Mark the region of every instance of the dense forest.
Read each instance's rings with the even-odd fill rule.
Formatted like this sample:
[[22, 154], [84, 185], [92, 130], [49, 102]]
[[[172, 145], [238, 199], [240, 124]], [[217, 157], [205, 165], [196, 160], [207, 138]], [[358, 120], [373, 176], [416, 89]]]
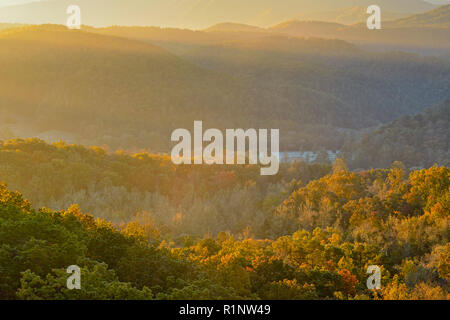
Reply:
[[427, 109], [422, 113], [417, 114], [413, 116], [404, 116], [387, 125], [381, 127], [375, 131], [364, 136], [360, 142], [353, 146], [353, 150], [348, 150], [348, 157], [353, 168], [365, 168], [372, 166], [381, 168], [389, 166], [393, 161], [397, 160], [402, 161], [407, 167], [428, 167], [434, 164], [450, 165], [450, 129], [449, 125], [450, 121], [450, 100], [447, 100], [441, 104]]
[[[189, 128], [201, 116], [205, 126], [220, 128], [282, 128], [294, 131], [309, 119], [319, 124], [344, 123], [351, 115], [342, 103], [336, 104], [336, 99], [312, 90], [308, 90], [287, 96], [282, 92], [228, 75], [198, 67], [156, 46], [137, 41], [85, 32], [69, 31], [63, 26], [39, 26], [4, 31], [0, 37], [0, 65], [2, 72], [0, 91], [0, 111], [8, 122], [9, 129], [17, 136], [37, 136], [42, 133], [86, 144], [106, 145], [113, 150], [124, 148], [137, 150], [144, 148], [154, 151], [169, 151], [168, 137], [175, 128]], [[20, 95], [25, 90], [29, 93], [25, 101]], [[306, 110], [312, 110], [320, 102], [316, 112], [307, 114]], [[301, 118], [300, 108], [305, 110], [305, 119]], [[276, 112], [281, 108], [283, 113]]]
[[[372, 53], [364, 51], [349, 43], [339, 40], [289, 38], [285, 36], [250, 36], [240, 32], [226, 33], [183, 31], [149, 28], [117, 28], [98, 29], [88, 28], [84, 31], [71, 31], [61, 26], [48, 25], [16, 28], [0, 31], [0, 65], [2, 72], [0, 91], [0, 139], [35, 136], [50, 141], [65, 140], [86, 145], [100, 145], [112, 150], [123, 149], [134, 151], [145, 149], [154, 152], [169, 152], [168, 137], [175, 128], [191, 128], [194, 121], [201, 117], [206, 127], [227, 128], [281, 128], [281, 149], [285, 151], [306, 150], [339, 150], [356, 143], [368, 130], [390, 122], [403, 115], [417, 113], [448, 98], [450, 68], [447, 60], [401, 53]], [[186, 43], [186, 32], [217, 41], [207, 44]]]
[[[437, 167], [409, 172], [401, 163], [394, 163], [390, 169], [350, 173], [342, 160], [337, 160], [332, 168], [318, 165], [294, 164], [284, 166], [281, 176], [272, 181], [263, 181], [253, 166], [225, 167], [173, 168], [170, 161], [161, 156], [146, 154], [108, 154], [103, 149], [59, 144], [49, 145], [37, 140], [4, 142], [0, 152], [2, 179], [13, 185], [22, 187], [32, 198], [53, 202], [71, 189], [70, 198], [84, 200], [82, 206], [72, 205], [64, 210], [40, 209], [4, 185], [0, 186], [0, 299], [306, 299], [447, 299], [450, 253], [448, 215], [450, 208], [450, 170], [446, 167]], [[108, 216], [111, 211], [131, 202], [119, 203], [127, 196], [132, 197], [142, 208], [123, 208], [128, 215], [114, 218], [122, 223], [112, 223], [83, 212], [89, 201], [95, 201], [95, 216]], [[83, 289], [70, 291], [65, 287], [67, 266], [74, 264], [82, 268]], [[366, 290], [367, 265], [379, 265], [382, 269], [382, 289], [375, 291]], [[172, 205], [174, 216], [166, 206], [152, 210], [145, 201], [139, 201], [146, 190], [167, 198], [164, 206]], [[185, 203], [188, 192], [190, 209]], [[196, 228], [189, 228], [189, 223], [194, 223]], [[22, 171], [13, 166], [22, 166]]]
[[[176, 234], [187, 233], [203, 236], [205, 231], [215, 233], [225, 230], [238, 234], [250, 231], [260, 233], [264, 219], [274, 207], [280, 204], [282, 194], [287, 196], [295, 187], [324, 176], [330, 172], [330, 166], [321, 164], [307, 165], [303, 163], [283, 164], [277, 176], [261, 176], [259, 166], [207, 166], [175, 166], [168, 155], [155, 155], [144, 152], [133, 154], [123, 152], [107, 153], [104, 149], [97, 147], [86, 148], [80, 145], [68, 145], [62, 142], [51, 145], [37, 139], [28, 140], [11, 140], [0, 144], [0, 176], [13, 190], [19, 190], [38, 208], [44, 206], [54, 209], [65, 208], [76, 202], [83, 209], [97, 216], [116, 223], [127, 222], [133, 219], [137, 213], [151, 214], [153, 220], [167, 232]], [[205, 228], [198, 228], [199, 224], [205, 225]]]

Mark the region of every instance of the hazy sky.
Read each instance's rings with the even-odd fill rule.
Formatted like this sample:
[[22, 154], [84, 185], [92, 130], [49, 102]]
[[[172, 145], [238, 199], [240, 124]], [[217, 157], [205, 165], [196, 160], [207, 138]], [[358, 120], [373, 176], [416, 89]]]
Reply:
[[[26, 2], [41, 1], [39, 0], [0, 0], [0, 6], [6, 6], [10, 5], [26, 3]], [[425, 0], [428, 2], [436, 4], [450, 4], [450, 0]], [[244, 1], [246, 0], [242, 0]]]
[[[29, 2], [38, 1], [42, 1], [40, 0], [0, 0], [0, 6], [6, 6], [18, 4], [21, 4]], [[426, 1], [435, 4], [450, 4], [450, 0], [424, 0]], [[242, 0], [244, 1], [246, 0]], [[279, 0], [281, 1], [283, 0]], [[396, 0], [392, 0], [394, 1]]]
[[39, 1], [37, 0], [0, 0], [0, 6], [7, 6], [12, 5], [25, 3], [35, 1]]

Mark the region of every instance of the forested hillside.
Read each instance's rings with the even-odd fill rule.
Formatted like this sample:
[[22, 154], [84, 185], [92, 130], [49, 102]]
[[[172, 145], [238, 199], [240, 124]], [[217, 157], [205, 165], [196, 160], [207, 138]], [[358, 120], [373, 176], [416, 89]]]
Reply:
[[412, 116], [404, 116], [388, 125], [383, 126], [374, 132], [367, 134], [355, 148], [355, 150], [351, 150], [349, 156], [352, 160], [352, 166], [356, 168], [366, 168], [371, 166], [381, 168], [387, 166], [396, 160], [401, 161], [409, 167], [428, 167], [434, 164], [450, 165], [450, 100], [446, 100], [442, 104], [429, 108], [422, 113]]
[[[294, 185], [291, 193], [283, 192], [273, 197], [285, 199], [273, 211], [262, 229], [269, 237], [252, 237], [251, 232], [239, 235], [227, 232], [205, 234], [199, 238], [186, 233], [176, 235], [152, 222], [153, 217], [167, 211], [156, 211], [148, 216], [138, 216], [135, 221], [118, 226], [82, 213], [76, 205], [60, 211], [47, 209], [35, 210], [19, 193], [10, 191], [4, 185], [0, 185], [0, 299], [276, 299], [447, 299], [449, 275], [448, 263], [450, 254], [448, 216], [450, 208], [450, 170], [443, 166], [407, 173], [400, 163], [387, 170], [375, 170], [358, 173], [348, 172], [341, 161], [337, 161], [331, 174], [300, 187]], [[102, 152], [75, 147], [43, 147], [38, 143], [29, 143], [14, 150], [12, 145], [1, 152], [2, 158], [8, 153], [17, 156], [41, 148], [41, 152], [33, 152], [33, 159], [46, 157], [42, 149], [53, 150], [51, 163], [41, 164], [42, 170], [56, 164], [80, 174], [80, 167], [65, 167], [61, 156], [68, 152], [72, 160], [88, 154], [95, 163]], [[368, 291], [365, 283], [367, 266], [375, 264], [382, 267], [382, 290]], [[67, 290], [66, 285], [66, 267], [75, 264], [82, 267], [82, 290]], [[102, 157], [113, 157], [112, 167], [123, 167], [123, 155], [108, 156], [103, 153]], [[198, 221], [196, 228], [207, 233], [211, 221]], [[240, 168], [242, 176], [251, 176], [252, 168]], [[248, 217], [236, 217], [244, 227], [250, 223]], [[183, 220], [183, 213], [178, 214], [173, 226]], [[136, 156], [127, 158], [129, 162], [142, 161]], [[84, 176], [73, 175], [73, 183]], [[220, 211], [220, 206], [212, 206], [211, 211]], [[57, 177], [64, 181], [67, 176], [62, 173]], [[48, 176], [49, 184], [59, 185]], [[222, 214], [231, 215], [232, 209]], [[85, 165], [83, 172], [90, 172]]]
[[[289, 89], [299, 93], [308, 89], [320, 92], [325, 97], [329, 96], [335, 100], [333, 104], [344, 104], [338, 108], [342, 111], [348, 109], [352, 111], [351, 124], [335, 121], [333, 125], [343, 127], [352, 127], [365, 126], [368, 122], [388, 122], [403, 114], [420, 111], [432, 104], [437, 104], [448, 98], [449, 76], [449, 65], [448, 61], [396, 52], [377, 54], [362, 50], [356, 46], [341, 40], [307, 39], [260, 32], [212, 32], [197, 32], [185, 30], [135, 27], [113, 27], [101, 29], [90, 29], [91, 32], [130, 38], [160, 45], [181, 57], [203, 67], [254, 81], [283, 92]], [[320, 109], [315, 102], [315, 107], [311, 109], [308, 105], [301, 109], [305, 123], [311, 123], [309, 113], [316, 109]], [[294, 103], [300, 104], [307, 99], [298, 96]], [[422, 81], [423, 77], [429, 79], [433, 84]], [[328, 116], [320, 113], [319, 118]], [[291, 97], [288, 92], [282, 96]]]
[[[147, 149], [166, 152], [170, 150], [168, 137], [175, 128], [191, 128], [194, 120], [202, 119], [205, 127], [228, 128], [282, 128], [286, 131], [299, 131], [302, 123], [309, 121], [319, 125], [351, 126], [351, 109], [332, 96], [306, 88], [298, 90], [291, 88], [281, 91], [276, 87], [231, 75], [201, 68], [183, 60], [156, 46], [137, 41], [79, 31], [70, 31], [60, 26], [40, 26], [7, 30], [0, 34], [0, 65], [2, 72], [0, 91], [0, 111], [9, 124], [8, 129], [16, 136], [35, 136], [43, 132], [57, 132], [56, 139], [65, 135], [71, 135], [71, 141], [108, 146], [112, 149]], [[20, 94], [26, 90], [26, 97]]]
[[[108, 145], [114, 149], [127, 146], [131, 148], [143, 147], [161, 149], [163, 144], [167, 149], [167, 137], [174, 128], [192, 125], [192, 121], [201, 113], [211, 118], [212, 113], [204, 112], [213, 105], [223, 111], [223, 119], [235, 118], [236, 110], [248, 116], [251, 105], [244, 106], [238, 99], [240, 90], [230, 80], [187, 63], [158, 47], [134, 41], [79, 32], [72, 32], [61, 26], [38, 26], [4, 31], [0, 36], [0, 62], [2, 71], [0, 107], [17, 127], [19, 132], [29, 127], [39, 132], [54, 130], [70, 133], [82, 141]], [[227, 95], [222, 94], [223, 90], [230, 90], [233, 103], [228, 105]], [[28, 93], [26, 97], [22, 95], [24, 91]]]
[[[171, 41], [152, 41], [155, 29], [114, 28], [97, 31], [117, 35], [121, 38], [80, 31], [70, 31], [60, 26], [40, 26], [6, 30], [0, 34], [0, 63], [2, 74], [0, 90], [1, 138], [38, 136], [53, 141], [63, 138], [73, 142], [106, 146], [111, 149], [146, 150], [168, 152], [170, 148], [168, 137], [175, 128], [191, 128], [194, 120], [203, 119], [205, 127], [230, 128], [281, 128], [281, 149], [289, 150], [341, 149], [346, 141], [355, 141], [360, 134], [357, 130], [389, 122], [402, 115], [414, 113], [448, 98], [450, 68], [446, 61], [403, 54], [369, 54], [341, 40], [291, 39], [281, 36], [258, 37], [245, 40], [239, 36], [232, 42], [206, 46], [184, 44], [176, 31]], [[198, 33], [215, 39], [217, 32]], [[136, 30], [137, 41], [123, 37], [133, 38]], [[173, 52], [161, 49], [159, 44]], [[26, 98], [19, 93], [28, 92]]]
[[[65, 208], [76, 202], [83, 210], [116, 223], [129, 222], [138, 214], [150, 215], [152, 220], [160, 226], [164, 226], [165, 232], [172, 235], [187, 233], [202, 236], [205, 231], [215, 233], [225, 230], [238, 234], [248, 231], [259, 233], [266, 217], [282, 200], [282, 194], [288, 194], [296, 187], [330, 173], [330, 165], [308, 165], [301, 163], [281, 166], [279, 174], [272, 177], [260, 176], [259, 166], [175, 166], [168, 156], [156, 155], [147, 153], [127, 154], [123, 152], [107, 153], [104, 149], [96, 147], [87, 148], [79, 145], [68, 145], [61, 143], [50, 145], [37, 139], [31, 140], [11, 140], [0, 145], [0, 176], [10, 187], [20, 190], [38, 208], [44, 206], [54, 209]], [[205, 228], [198, 228], [201, 223]]]

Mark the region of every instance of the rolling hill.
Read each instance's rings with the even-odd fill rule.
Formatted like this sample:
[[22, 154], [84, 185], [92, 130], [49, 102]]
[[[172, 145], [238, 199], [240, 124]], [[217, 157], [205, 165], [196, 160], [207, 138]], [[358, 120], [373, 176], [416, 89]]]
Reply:
[[338, 23], [315, 21], [303, 21], [294, 20], [281, 23], [269, 28], [268, 30], [275, 33], [279, 33], [297, 37], [309, 37], [332, 38], [341, 29], [346, 26]]
[[437, 8], [433, 10], [423, 13], [410, 16], [390, 22], [386, 22], [385, 26], [389, 28], [410, 28], [425, 27], [446, 28], [450, 28], [450, 5], [445, 5]]
[[[212, 107], [222, 111], [223, 119], [235, 119], [238, 106], [240, 114], [246, 115], [246, 106], [239, 102], [240, 89], [230, 80], [185, 62], [159, 47], [131, 40], [68, 30], [64, 27], [52, 26], [42, 26], [9, 30], [0, 34], [0, 62], [2, 73], [0, 107], [24, 126], [31, 126], [42, 131], [56, 130], [70, 132], [77, 136], [82, 135], [86, 140], [93, 139], [115, 147], [127, 145], [126, 139], [133, 146], [155, 146], [155, 142], [167, 144], [170, 131], [174, 128], [192, 125], [192, 121], [200, 115], [204, 115], [205, 121], [214, 116], [212, 112], [205, 112]], [[114, 139], [114, 143], [107, 142]]]
[[3, 30], [17, 28], [23, 26], [22, 24], [3, 23], [0, 23], [0, 30]]
[[245, 24], [233, 23], [220, 23], [215, 25], [214, 25], [204, 30], [204, 31], [209, 32], [265, 32], [267, 31], [263, 28], [258, 27]]
[[447, 100], [442, 103], [414, 116], [405, 116], [398, 119], [387, 125], [383, 126], [374, 132], [364, 137], [356, 150], [352, 165], [357, 168], [376, 167], [388, 166], [395, 161], [401, 161], [409, 167], [428, 167], [435, 164], [448, 166], [450, 163], [450, 129], [448, 125], [450, 121], [450, 100]]
[[[280, 86], [294, 88], [298, 86], [305, 87], [335, 98], [351, 108], [354, 117], [352, 121], [353, 125], [358, 123], [362, 126], [376, 123], [386, 123], [405, 113], [421, 112], [426, 106], [440, 102], [448, 97], [448, 63], [438, 60], [400, 53], [376, 54], [366, 52], [347, 42], [339, 40], [305, 39], [272, 33], [200, 32], [170, 29], [123, 27], [114, 27], [91, 30], [103, 34], [132, 38], [162, 46], [184, 59], [206, 68], [262, 83], [266, 87], [272, 87], [281, 92]], [[424, 75], [433, 81], [433, 86], [423, 81]], [[366, 118], [371, 118], [372, 122], [367, 122]]]
[[144, 148], [159, 151], [170, 151], [170, 133], [177, 128], [191, 128], [194, 120], [203, 120], [205, 126], [220, 128], [282, 128], [287, 131], [300, 132], [304, 123], [321, 126], [352, 127], [356, 125], [350, 119], [355, 111], [331, 95], [301, 86], [283, 89], [277, 85], [272, 86], [214, 70], [199, 67], [183, 60], [155, 45], [128, 39], [79, 31], [70, 31], [61, 26], [48, 25], [7, 30], [0, 34], [0, 66], [2, 73], [0, 88], [0, 110], [3, 119], [9, 119], [8, 129], [16, 136], [24, 136], [26, 132], [43, 134], [54, 132], [63, 136], [70, 134], [75, 142], [104, 145], [114, 148]]
[[[350, 125], [346, 124], [342, 128], [355, 129], [389, 122], [405, 114], [420, 112], [426, 107], [448, 98], [448, 89], [450, 76], [448, 63], [443, 60], [399, 53], [374, 54], [360, 49], [349, 43], [341, 40], [305, 39], [272, 33], [210, 32], [138, 27], [113, 27], [92, 30], [92, 32], [131, 38], [159, 45], [188, 61], [204, 68], [257, 83], [262, 87], [270, 88], [290, 101], [294, 99], [296, 105], [310, 105], [300, 93], [310, 90], [321, 94], [325, 97], [332, 97], [337, 105], [344, 106], [351, 111]], [[352, 133], [333, 130], [303, 125], [303, 130], [292, 133], [290, 148], [313, 148], [319, 144], [326, 145], [330, 148], [340, 148], [342, 141]], [[303, 123], [316, 124], [319, 120], [311, 115], [321, 110], [314, 102], [310, 108], [301, 108]], [[326, 115], [324, 119], [334, 118], [336, 115]], [[326, 133], [327, 139], [317, 139]]]
[[[365, 8], [373, 3], [368, 0], [327, 0], [318, 2], [314, 0], [288, 0], [281, 2], [273, 0], [256, 1], [220, 0], [209, 1], [203, 0], [193, 3], [189, 1], [158, 1], [132, 0], [128, 1], [114, 0], [79, 0], [77, 4], [82, 8], [82, 21], [84, 25], [101, 26], [152, 26], [199, 29], [223, 33], [220, 37], [233, 41], [236, 33], [241, 33], [240, 38], [248, 37], [255, 33], [265, 35], [263, 27], [268, 27], [267, 32], [280, 33], [297, 37], [316, 37], [349, 41], [376, 50], [399, 50], [417, 53], [447, 56], [450, 49], [450, 37], [448, 27], [448, 5], [439, 7], [421, 0], [381, 0], [376, 3], [382, 8], [383, 29], [372, 32], [365, 27]], [[73, 3], [68, 0], [50, 0], [0, 8], [0, 22], [25, 23], [37, 24], [46, 23], [65, 24], [67, 19], [66, 8]], [[202, 34], [195, 34], [183, 29], [188, 37], [212, 40]], [[183, 31], [180, 29], [162, 29], [177, 34]], [[350, 22], [361, 22], [355, 25], [346, 25]], [[224, 23], [224, 21], [233, 21], [236, 23]]]

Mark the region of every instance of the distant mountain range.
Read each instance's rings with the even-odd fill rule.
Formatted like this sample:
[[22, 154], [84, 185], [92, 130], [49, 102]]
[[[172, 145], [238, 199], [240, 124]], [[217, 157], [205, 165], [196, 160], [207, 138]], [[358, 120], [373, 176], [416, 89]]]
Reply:
[[419, 14], [417, 14], [400, 19], [390, 22], [385, 23], [385, 27], [390, 28], [408, 28], [423, 27], [446, 28], [450, 28], [450, 5], [444, 5], [430, 11]]
[[[389, 37], [395, 37], [395, 35], [388, 35], [396, 32], [396, 29], [421, 29], [425, 30], [431, 27], [433, 32], [439, 32], [439, 29], [445, 29], [450, 36], [450, 5], [445, 5], [423, 13], [417, 14], [391, 21], [382, 20], [382, 30], [375, 32], [367, 29], [365, 21], [359, 24], [348, 26], [342, 24], [316, 21], [304, 21], [294, 20], [282, 23], [269, 28], [270, 31], [287, 34], [294, 36], [300, 36], [307, 37], [311, 36], [327, 38], [336, 37], [340, 39], [349, 40], [355, 39], [362, 40], [366, 38], [370, 41], [376, 38], [382, 40], [383, 36], [388, 40]], [[419, 35], [412, 33], [409, 38], [417, 38]], [[379, 37], [372, 37], [374, 33]]]
[[[382, 25], [382, 30], [368, 30], [365, 22], [352, 25], [345, 25], [340, 23], [308, 20], [293, 20], [280, 23], [266, 29], [268, 33], [272, 33], [283, 34], [295, 37], [313, 37], [329, 39], [340, 39], [367, 46], [376, 46], [393, 50], [404, 50], [424, 53], [443, 54], [447, 54], [450, 50], [450, 5], [444, 5], [426, 12], [407, 16], [400, 19], [389, 21], [383, 20]], [[239, 27], [228, 24], [228, 28], [240, 29]], [[225, 31], [226, 26], [222, 26], [221, 31]], [[246, 30], [251, 29], [247, 25]], [[214, 31], [214, 27], [208, 29]]]
[[[367, 6], [359, 6], [354, 7], [337, 9], [337, 10], [326, 11], [322, 11], [303, 13], [296, 16], [294, 20], [307, 21], [314, 21], [333, 22], [346, 25], [350, 25], [366, 21], [368, 16], [367, 11]], [[382, 11], [382, 18], [384, 21], [393, 20], [399, 19], [407, 16], [412, 13], [408, 11], [395, 12], [387, 11], [383, 6]]]
[[[260, 37], [269, 34], [282, 34], [297, 37], [313, 37], [344, 40], [370, 48], [389, 50], [400, 50], [416, 53], [450, 56], [450, 5], [437, 6], [421, 0], [381, 0], [377, 3], [382, 9], [382, 30], [368, 30], [365, 21], [367, 17], [366, 7], [373, 2], [366, 0], [326, 0], [322, 1], [304, 0], [288, 0], [284, 1], [266, 0], [259, 1], [217, 0], [210, 1], [202, 0], [196, 2], [176, 0], [168, 1], [122, 0], [80, 0], [76, 2], [82, 7], [82, 21], [84, 25], [103, 26], [108, 25], [155, 26], [170, 26], [189, 27], [210, 26], [202, 30], [208, 32], [222, 33], [221, 37], [214, 36], [213, 42], [225, 40], [234, 41], [237, 33], [258, 33]], [[47, 23], [65, 24], [67, 18], [66, 7], [73, 2], [69, 0], [49, 0], [44, 2], [35, 2], [22, 5], [0, 8], [0, 22]], [[188, 38], [208, 42], [210, 38], [204, 33], [196, 33], [185, 31]], [[160, 29], [166, 38], [169, 33], [181, 33], [181, 29]], [[259, 18], [268, 20], [258, 23]], [[269, 27], [262, 29], [261, 25]]]
[[[83, 24], [96, 26], [129, 25], [163, 26], [195, 28], [197, 29], [225, 21], [229, 21], [264, 26], [269, 26], [284, 21], [301, 17], [303, 20], [310, 13], [320, 20], [331, 12], [336, 12], [342, 17], [347, 17], [338, 22], [356, 22], [360, 15], [359, 10], [355, 11], [355, 7], [367, 7], [373, 4], [372, 0], [259, 0], [201, 0], [197, 1], [169, 0], [79, 0], [75, 2], [82, 8]], [[73, 0], [49, 0], [8, 7], [0, 8], [0, 22], [17, 22], [33, 24], [48, 23], [64, 24], [67, 20], [66, 9], [69, 5], [74, 4]], [[402, 14], [421, 13], [436, 7], [425, 0], [378, 0], [377, 3], [389, 18], [397, 18], [393, 13]]]
[[[350, 26], [334, 22], [293, 20], [281, 23], [268, 28], [262, 28], [246, 24], [230, 23], [231, 22], [215, 24], [201, 31], [196, 31], [185, 29], [150, 27], [113, 27], [98, 29], [85, 27], [85, 29], [98, 33], [120, 36], [146, 41], [152, 41], [159, 44], [179, 43], [198, 45], [219, 45], [239, 41], [247, 41], [254, 44], [254, 40], [277, 36], [301, 38], [308, 38], [339, 39], [359, 45], [366, 49], [378, 51], [403, 51], [431, 55], [437, 55], [448, 58], [450, 57], [450, 4], [433, 9], [427, 12], [408, 16], [403, 18], [382, 23], [382, 30], [368, 30], [365, 23], [356, 24]], [[292, 46], [297, 45], [294, 40]]]

